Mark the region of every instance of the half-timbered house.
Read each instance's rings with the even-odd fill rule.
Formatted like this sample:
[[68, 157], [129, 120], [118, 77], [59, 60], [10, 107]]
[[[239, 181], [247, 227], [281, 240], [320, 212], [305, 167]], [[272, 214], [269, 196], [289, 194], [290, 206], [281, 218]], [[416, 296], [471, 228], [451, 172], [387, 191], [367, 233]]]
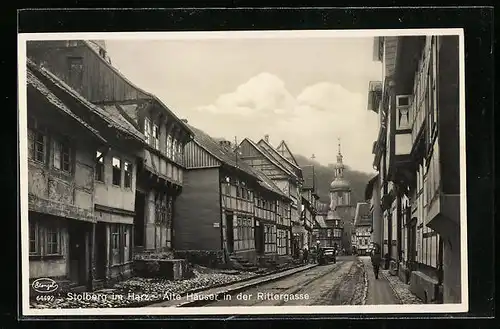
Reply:
[[34, 73], [33, 66], [27, 65], [27, 127], [28, 147], [27, 151], [28, 175], [29, 276], [30, 280], [41, 278], [51, 278], [57, 281], [61, 287], [88, 289], [92, 287], [93, 252], [94, 246], [93, 242], [96, 220], [94, 209], [94, 155], [96, 151], [106, 149], [107, 142], [96, 129], [92, 128], [72, 110], [79, 102], [69, 97], [63, 100], [51, 91], [51, 86]]
[[94, 162], [94, 193], [95, 215], [97, 219], [92, 242], [95, 246], [92, 258], [94, 271], [93, 276], [93, 287], [130, 275], [132, 271], [132, 236], [133, 226], [136, 173], [135, 166], [137, 152], [142, 149], [145, 137], [128, 122], [118, 116], [112, 116], [101, 108], [89, 102], [55, 75], [43, 68], [38, 67], [28, 59], [28, 65], [38, 77], [51, 87], [52, 92], [65, 102], [73, 102], [72, 111], [94, 128], [107, 140], [107, 148], [96, 150]]
[[[112, 168], [111, 173], [116, 172], [116, 183], [124, 186], [129, 171], [135, 167], [136, 177], [135, 194], [131, 202], [127, 192], [127, 207], [133, 204], [133, 210], [128, 214], [134, 217], [133, 245], [137, 251], [159, 251], [172, 248], [172, 235], [173, 211], [175, 200], [182, 188], [184, 166], [182, 153], [184, 146], [192, 134], [184, 122], [177, 118], [173, 112], [155, 96], [134, 85], [112, 65], [103, 41], [68, 40], [66, 41], [31, 41], [27, 43], [28, 57], [47, 68], [93, 104], [98, 106], [111, 116], [145, 135], [145, 141], [142, 149], [138, 151], [135, 158], [120, 158], [111, 156]], [[121, 224], [130, 224], [130, 220], [113, 216], [113, 221], [117, 220]], [[125, 230], [115, 227], [113, 236], [123, 236]], [[123, 181], [118, 181], [118, 175], [123, 175]], [[109, 198], [112, 193], [107, 193], [105, 197]]]
[[279, 145], [279, 149], [272, 146], [269, 140], [269, 135], [266, 135], [256, 144], [262, 149], [266, 155], [274, 160], [289, 171], [293, 178], [290, 187], [290, 195], [293, 201], [291, 210], [292, 228], [292, 234], [293, 238], [292, 245], [297, 249], [301, 249], [308, 245], [310, 234], [310, 225], [306, 229], [305, 212], [306, 205], [302, 206], [302, 195], [303, 175], [302, 170], [296, 161], [284, 140]]
[[240, 158], [253, 168], [262, 172], [273, 181], [274, 184], [288, 197], [292, 200], [291, 205], [285, 205], [285, 215], [290, 218], [290, 226], [277, 225], [278, 245], [278, 254], [283, 256], [292, 254], [292, 236], [291, 227], [293, 220], [299, 221], [300, 218], [297, 206], [300, 195], [298, 188], [299, 180], [297, 176], [277, 161], [264, 149], [248, 138], [245, 138], [238, 147]]
[[381, 81], [370, 83], [368, 109], [379, 114], [379, 135], [373, 146], [374, 164], [379, 172], [379, 183], [382, 213], [383, 231], [383, 248], [392, 260], [392, 270], [398, 274], [403, 281], [410, 283], [411, 290], [427, 302], [457, 302], [461, 301], [460, 226], [460, 188], [459, 101], [459, 36], [407, 36], [403, 37], [375, 37], [374, 49], [375, 59], [383, 64], [383, 76]]
[[213, 254], [207, 257], [219, 258], [213, 261], [244, 260], [257, 263], [257, 256], [261, 256], [286, 253], [282, 245], [286, 245], [276, 226], [285, 228], [289, 221], [289, 208], [290, 200], [272, 181], [240, 159], [230, 142], [215, 140], [199, 129], [191, 127], [195, 134], [193, 140], [186, 145], [184, 158], [187, 169], [184, 179], [184, 189], [176, 208], [176, 215], [179, 219], [175, 228], [175, 248], [191, 259], [200, 258], [202, 254]]

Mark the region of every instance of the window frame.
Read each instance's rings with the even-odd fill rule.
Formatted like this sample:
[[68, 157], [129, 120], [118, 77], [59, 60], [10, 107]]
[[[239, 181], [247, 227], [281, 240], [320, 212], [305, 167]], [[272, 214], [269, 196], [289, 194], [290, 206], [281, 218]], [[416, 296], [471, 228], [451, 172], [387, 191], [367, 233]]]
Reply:
[[[28, 242], [29, 240], [29, 255], [32, 256], [40, 256], [41, 254], [41, 242], [38, 224], [36, 221], [29, 221]], [[31, 251], [31, 243], [33, 240], [35, 250]], [[32, 228], [34, 231], [34, 235], [33, 237], [31, 233]]]
[[[113, 186], [122, 187], [122, 176], [123, 166], [123, 162], [121, 158], [117, 156], [113, 156], [112, 159], [112, 184]], [[117, 185], [115, 182], [115, 170], [117, 170], [117, 168], [114, 163], [116, 161], [114, 161], [115, 159], [119, 161], [120, 166], [119, 171], [119, 181]]]
[[[133, 164], [131, 161], [125, 160], [124, 159], [123, 168], [123, 182], [124, 188], [132, 189], [133, 185]], [[127, 186], [127, 176], [129, 181]], [[128, 164], [128, 168], [127, 170], [127, 166]]]
[[[72, 155], [73, 151], [71, 146], [71, 142], [65, 137], [57, 137], [55, 136], [51, 138], [52, 140], [52, 152], [51, 156], [52, 162], [51, 167], [54, 169], [67, 174], [73, 174], [73, 157]], [[56, 159], [56, 155], [58, 152], [58, 159]], [[67, 157], [67, 161], [65, 161], [65, 156]]]
[[[102, 152], [96, 151], [96, 154], [95, 163], [96, 161], [95, 168], [96, 166], [94, 178], [96, 182], [103, 183], [105, 183], [105, 156]], [[101, 176], [100, 178], [97, 176]]]
[[149, 145], [151, 144], [152, 136], [152, 132], [151, 121], [149, 117], [145, 117], [143, 127], [144, 125], [144, 134], [146, 138], [145, 142]]
[[[67, 57], [68, 73], [68, 80], [71, 87], [80, 92], [83, 84], [84, 72], [84, 62], [83, 57], [73, 56], [69, 56], [71, 57]], [[75, 73], [73, 68], [74, 68], [75, 63], [76, 64], [80, 66], [80, 72], [78, 72], [79, 76], [74, 76]], [[78, 78], [78, 81], [76, 81], [76, 78]]]
[[[45, 227], [45, 231], [44, 244], [45, 250], [44, 255], [47, 256], [61, 256], [62, 254], [62, 235], [61, 228], [57, 225], [48, 225]], [[53, 231], [51, 232], [55, 232], [56, 242], [56, 252], [49, 252], [51, 243], [49, 241], [49, 236], [52, 229]]]

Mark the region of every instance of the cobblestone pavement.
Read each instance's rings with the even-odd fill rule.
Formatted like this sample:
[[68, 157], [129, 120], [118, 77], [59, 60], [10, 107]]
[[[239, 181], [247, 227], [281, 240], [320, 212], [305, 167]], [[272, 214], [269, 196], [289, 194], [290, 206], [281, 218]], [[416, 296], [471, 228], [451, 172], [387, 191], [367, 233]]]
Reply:
[[399, 300], [403, 304], [424, 304], [424, 302], [410, 291], [409, 286], [400, 280], [398, 277], [390, 275], [388, 270], [381, 270], [380, 272], [381, 276], [385, 278], [389, 283], [395, 294]]
[[323, 266], [319, 266], [274, 282], [265, 283], [261, 285], [250, 288], [245, 291], [232, 295], [230, 299], [222, 299], [205, 305], [206, 307], [237, 306], [255, 306], [330, 305], [344, 305], [353, 303], [360, 304], [363, 298], [363, 282], [362, 278], [364, 274], [363, 266], [361, 262], [355, 260], [354, 257], [340, 257], [337, 263]]
[[399, 299], [395, 295], [389, 283], [386, 278], [380, 275], [378, 279], [375, 278], [373, 267], [369, 256], [358, 257], [364, 264], [365, 270], [367, 277], [368, 285], [366, 301], [366, 305], [387, 305], [400, 304]]

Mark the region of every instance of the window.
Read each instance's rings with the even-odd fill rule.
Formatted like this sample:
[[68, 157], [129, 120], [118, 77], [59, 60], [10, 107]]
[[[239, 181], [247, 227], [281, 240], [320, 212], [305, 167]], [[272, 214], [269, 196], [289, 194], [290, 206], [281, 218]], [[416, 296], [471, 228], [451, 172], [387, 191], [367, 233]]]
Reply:
[[69, 73], [68, 75], [71, 88], [72, 87], [77, 91], [81, 92], [81, 90], [83, 83], [83, 59], [79, 57], [72, 57], [68, 58]]
[[173, 152], [172, 150], [173, 155], [173, 159], [176, 161], [178, 160], [177, 145], [177, 140], [175, 139], [173, 139], [172, 146]]
[[121, 161], [119, 158], [113, 157], [112, 162], [113, 169], [112, 176], [112, 181], [113, 185], [121, 186], [121, 172], [122, 168], [121, 165]]
[[125, 226], [124, 229], [124, 233], [123, 237], [124, 237], [123, 241], [123, 245], [124, 253], [123, 251], [124, 257], [124, 262], [128, 262], [131, 258], [130, 238], [130, 226]]
[[110, 228], [111, 232], [111, 242], [112, 264], [119, 264], [120, 262], [120, 228], [118, 224], [114, 224], [113, 226], [112, 224]]
[[172, 158], [172, 136], [170, 135], [167, 136], [166, 151], [167, 157]]
[[132, 173], [133, 175], [132, 168], [132, 164], [129, 162], [125, 161], [124, 164], [124, 187], [127, 188], [131, 188], [132, 186]]
[[153, 145], [155, 149], [159, 150], [159, 134], [160, 136], [159, 128], [157, 124], [153, 124]]
[[48, 227], [46, 231], [46, 239], [47, 243], [46, 248], [47, 246], [46, 254], [49, 255], [56, 255], [60, 254], [60, 231], [58, 227]]
[[149, 119], [150, 118], [145, 118], [144, 123], [144, 134], [146, 138], [146, 143], [149, 144], [151, 143], [151, 123]]
[[69, 40], [67, 41], [66, 42], [66, 46], [69, 47], [73, 47], [78, 46], [78, 40]]
[[97, 151], [96, 154], [96, 163], [95, 180], [100, 182], [104, 182], [104, 156], [101, 152]]
[[71, 151], [67, 141], [61, 142], [54, 140], [53, 145], [53, 167], [57, 169], [61, 170], [65, 172], [71, 172]]
[[39, 241], [38, 228], [36, 224], [36, 223], [30, 221], [29, 224], [29, 254], [31, 255], [35, 255], [40, 253], [39, 245], [40, 239]]
[[29, 154], [30, 158], [36, 161], [41, 162], [45, 162], [46, 146], [46, 135], [39, 131], [30, 129], [29, 131], [28, 129], [29, 145], [30, 150]]
[[178, 142], [177, 146], [178, 158], [179, 161], [182, 161], [183, 157], [183, 148], [181, 142]]

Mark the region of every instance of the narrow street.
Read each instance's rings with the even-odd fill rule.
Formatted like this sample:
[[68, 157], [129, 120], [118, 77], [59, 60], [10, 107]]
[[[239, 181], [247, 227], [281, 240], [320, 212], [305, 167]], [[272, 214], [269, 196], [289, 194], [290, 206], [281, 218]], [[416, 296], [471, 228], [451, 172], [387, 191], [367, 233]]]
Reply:
[[339, 257], [337, 263], [317, 267], [301, 272], [278, 281], [267, 283], [253, 287], [243, 292], [232, 295], [230, 299], [223, 299], [206, 304], [207, 307], [214, 306], [274, 306], [313, 305], [332, 305], [361, 304], [363, 300], [364, 288], [364, 275], [363, 264], [355, 257]]

